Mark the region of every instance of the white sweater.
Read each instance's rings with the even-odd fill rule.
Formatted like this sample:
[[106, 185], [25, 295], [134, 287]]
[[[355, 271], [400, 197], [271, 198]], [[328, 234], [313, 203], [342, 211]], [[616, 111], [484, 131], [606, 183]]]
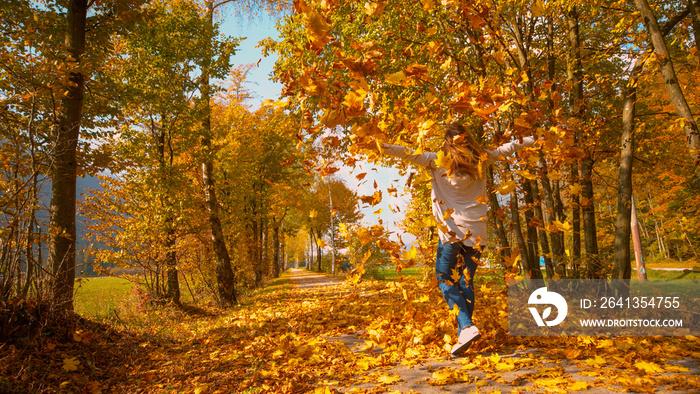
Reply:
[[[414, 150], [400, 146], [384, 144], [384, 154], [408, 160], [424, 167], [429, 170], [432, 178], [432, 209], [434, 217], [438, 221], [439, 237], [443, 244], [448, 244], [463, 241], [466, 246], [474, 246], [478, 243], [485, 245], [487, 241], [487, 200], [482, 197], [484, 202], [477, 202], [478, 197], [487, 195], [486, 183], [485, 179], [476, 179], [466, 176], [448, 176], [446, 170], [437, 166], [434, 162], [438, 155], [434, 152], [427, 152], [417, 155], [413, 154]], [[527, 146], [532, 146], [535, 141], [533, 137], [525, 137], [522, 144], [512, 141], [493, 150], [486, 150], [487, 156], [486, 166]], [[445, 219], [446, 212], [451, 209], [455, 210]]]

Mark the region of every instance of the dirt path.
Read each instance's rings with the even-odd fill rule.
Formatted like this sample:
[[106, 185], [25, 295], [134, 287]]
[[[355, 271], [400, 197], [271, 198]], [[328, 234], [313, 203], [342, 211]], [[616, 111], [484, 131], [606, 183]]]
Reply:
[[[561, 385], [548, 387], [541, 382], [549, 380], [563, 379], [571, 383], [578, 382], [588, 382], [588, 388], [578, 388], [575, 392], [588, 393], [613, 393], [630, 391], [607, 377], [603, 366], [601, 373], [596, 375], [582, 369], [576, 361], [564, 359], [558, 360], [543, 360], [534, 368], [517, 368], [511, 371], [503, 370], [474, 368], [472, 364], [477, 357], [498, 357], [504, 362], [513, 364], [530, 359], [540, 359], [538, 349], [500, 349], [500, 355], [494, 352], [482, 353], [471, 351], [465, 357], [453, 359], [445, 352], [445, 356], [441, 358], [431, 359], [410, 367], [397, 363], [393, 365], [375, 368], [364, 372], [358, 371], [358, 376], [363, 375], [370, 378], [360, 379], [350, 386], [331, 386], [331, 388], [343, 392], [411, 392], [428, 394], [452, 392], [456, 393], [479, 392], [493, 393], [510, 392], [564, 392]], [[293, 285], [300, 288], [317, 288], [325, 286], [344, 286], [344, 281], [322, 274], [314, 273], [299, 269], [292, 269], [290, 279]], [[366, 353], [363, 349], [365, 343], [365, 332], [361, 330], [354, 333], [326, 339], [341, 342], [355, 354]], [[697, 359], [677, 360], [674, 364], [688, 370], [682, 376], [692, 377], [700, 374], [700, 366]], [[455, 378], [442, 385], [433, 385], [428, 382], [437, 375], [449, 375], [451, 372]], [[665, 393], [684, 393], [689, 391], [682, 389], [674, 389], [672, 384], [664, 387], [646, 388], [650, 390], [658, 389]], [[392, 375], [400, 377], [396, 382], [389, 384], [377, 382], [382, 375]], [[372, 348], [372, 356], [381, 356], [383, 348]]]
[[340, 285], [344, 283], [343, 279], [332, 277], [328, 275], [311, 272], [306, 270], [294, 268], [290, 270], [291, 274], [289, 278], [293, 286], [301, 288], [310, 288], [314, 287]]

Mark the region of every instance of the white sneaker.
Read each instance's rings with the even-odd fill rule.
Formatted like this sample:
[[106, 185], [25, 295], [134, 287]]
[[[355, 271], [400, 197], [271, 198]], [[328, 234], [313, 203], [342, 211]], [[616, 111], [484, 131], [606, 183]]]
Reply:
[[452, 348], [451, 353], [452, 356], [456, 356], [462, 353], [468, 349], [473, 343], [481, 337], [478, 329], [475, 325], [467, 328], [463, 329], [459, 336], [457, 344]]

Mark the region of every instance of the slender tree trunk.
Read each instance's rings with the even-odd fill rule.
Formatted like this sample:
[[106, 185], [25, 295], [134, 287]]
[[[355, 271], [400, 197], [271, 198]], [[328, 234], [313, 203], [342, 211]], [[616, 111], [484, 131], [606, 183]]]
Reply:
[[583, 114], [583, 75], [581, 55], [581, 45], [579, 31], [579, 25], [578, 21], [579, 15], [576, 7], [572, 6], [570, 10], [566, 13], [569, 32], [569, 44], [570, 44], [567, 69], [567, 77], [571, 86], [571, 98], [570, 96], [571, 115], [577, 118], [582, 118]]
[[524, 211], [527, 239], [527, 251], [530, 261], [535, 264], [531, 267], [534, 271], [534, 265], [536, 265], [538, 270], [540, 269], [539, 262], [539, 257], [538, 236], [535, 218], [533, 211], [535, 203], [532, 194], [532, 189], [529, 180], [524, 178], [522, 185], [524, 192], [524, 201], [526, 206]]
[[65, 49], [67, 53], [66, 63], [70, 72], [61, 99], [61, 107], [55, 127], [55, 143], [52, 160], [52, 178], [50, 254], [49, 258], [53, 273], [53, 302], [59, 309], [69, 311], [73, 309], [73, 297], [75, 274], [76, 211], [77, 145], [80, 133], [84, 90], [84, 77], [79, 67], [85, 48], [85, 33], [88, 4], [87, 0], [71, 0], [67, 7], [66, 22]]
[[[546, 222], [551, 223], [555, 220], [564, 221], [565, 217], [561, 203], [560, 191], [557, 180], [554, 180], [555, 186], [553, 189], [548, 177], [548, 166], [543, 154], [540, 151], [540, 181], [544, 196], [545, 206], [547, 214], [544, 218]], [[551, 232], [550, 238], [551, 242], [554, 268], [557, 274], [561, 277], [566, 277], [564, 233], [560, 231]], [[554, 82], [556, 75], [556, 63], [557, 55], [555, 51], [554, 41], [555, 35], [553, 16], [548, 16], [547, 21], [547, 47], [548, 79]], [[547, 101], [550, 113], [555, 112], [554, 103], [550, 96]], [[556, 85], [552, 84], [549, 91], [554, 91]], [[555, 204], [558, 200], [560, 204]]]
[[630, 248], [631, 230], [631, 220], [632, 174], [634, 147], [634, 138], [636, 98], [636, 89], [638, 78], [642, 71], [644, 62], [643, 58], [636, 58], [624, 94], [622, 121], [621, 153], [618, 183], [618, 196], [617, 215], [615, 225], [613, 279], [631, 279], [631, 252]]
[[548, 278], [554, 278], [554, 267], [552, 263], [550, 245], [549, 240], [543, 226], [544, 222], [544, 217], [542, 207], [542, 202], [539, 195], [539, 188], [536, 181], [531, 181], [530, 184], [532, 190], [532, 194], [534, 198], [534, 204], [533, 206], [536, 225], [536, 229], [538, 233], [538, 238], [543, 255], [545, 259], [545, 265]]
[[161, 125], [159, 126], [152, 122], [151, 131], [155, 138], [158, 154], [158, 175], [160, 179], [160, 185], [163, 189], [161, 200], [160, 199], [163, 216], [163, 230], [165, 234], [164, 244], [165, 252], [164, 260], [167, 279], [166, 283], [167, 285], [165, 295], [172, 302], [176, 304], [180, 304], [180, 294], [179, 281], [177, 268], [176, 241], [175, 220], [173, 210], [174, 209], [170, 195], [171, 186], [169, 180], [172, 175], [171, 173], [173, 158], [171, 157], [168, 165], [166, 154], [166, 130], [164, 125], [166, 117], [161, 114]]
[[167, 279], [167, 298], [172, 302], [176, 304], [180, 304], [180, 298], [181, 294], [179, 284], [179, 277], [177, 267], [176, 242], [175, 228], [170, 228], [166, 235], [166, 257]]
[[654, 218], [656, 232], [660, 250], [665, 258], [670, 258], [670, 249], [668, 244], [664, 239], [665, 230], [664, 226], [663, 219], [657, 220], [656, 216], [653, 212], [654, 208], [651, 197], [651, 195], [648, 191], [648, 201], [650, 209]]
[[316, 239], [317, 239], [316, 245], [317, 249], [317, 254], [316, 259], [317, 257], [317, 262], [318, 272], [322, 272], [322, 252], [320, 244], [321, 236], [320, 231], [317, 235]]
[[493, 193], [494, 187], [494, 182], [493, 167], [489, 166], [488, 170], [487, 183], [489, 192], [488, 193], [490, 206], [489, 213], [491, 216], [491, 221], [495, 224], [497, 237], [499, 244], [499, 254], [503, 262], [503, 256], [510, 256], [511, 253], [509, 244], [502, 217], [503, 213], [497, 195]]
[[259, 263], [261, 275], [260, 277], [261, 281], [257, 284], [258, 286], [262, 284], [262, 280], [269, 274], [269, 262], [267, 256], [266, 250], [267, 242], [267, 226], [265, 221], [262, 215], [262, 207], [261, 210], [261, 214], [259, 226], [258, 246], [257, 250], [259, 255], [257, 256]]
[[659, 63], [661, 73], [672, 102], [679, 116], [685, 120], [683, 126], [687, 142], [695, 167], [695, 187], [700, 189], [700, 133], [696, 122], [679, 83], [677, 77], [671, 57], [665, 42], [663, 34], [655, 16], [647, 0], [635, 0], [635, 3], [642, 16]]
[[249, 255], [249, 259], [253, 266], [254, 280], [254, 284], [257, 288], [262, 281], [262, 267], [259, 250], [259, 239], [260, 233], [259, 224], [257, 213], [257, 205], [255, 201], [251, 203], [253, 214], [250, 225], [251, 231], [250, 240], [248, 241]]
[[277, 278], [280, 274], [280, 263], [281, 259], [280, 248], [280, 225], [276, 223], [273, 226], [273, 251], [274, 255], [273, 260], [274, 277]]
[[[203, 64], [200, 88], [202, 108], [203, 112], [201, 145], [203, 153], [202, 176], [208, 217], [216, 262], [216, 272], [219, 298], [222, 305], [229, 306], [237, 303], [235, 284], [235, 278], [221, 223], [219, 212], [219, 205], [216, 194], [214, 175], [212, 144], [210, 93], [211, 89], [209, 76], [210, 58], [207, 64]], [[213, 2], [207, 2], [206, 18], [209, 24], [213, 27], [213, 12], [214, 6]]]
[[[579, 18], [577, 7], [573, 6], [566, 14], [568, 26], [569, 40], [569, 47], [567, 71], [567, 77], [571, 86], [570, 101], [570, 114], [574, 122], [574, 127], [579, 127], [579, 124], [583, 117], [583, 75], [581, 55], [581, 47], [578, 18]], [[574, 263], [574, 269], [578, 271], [581, 255], [581, 208], [579, 195], [572, 195], [572, 210], [573, 233], [572, 248], [572, 252]], [[571, 183], [575, 184], [579, 182], [578, 169], [577, 165], [573, 164], [570, 168], [571, 172]]]
[[585, 202], [581, 208], [583, 219], [583, 226], [584, 242], [586, 254], [588, 277], [595, 278], [601, 277], [602, 273], [601, 261], [598, 258], [598, 251], [596, 227], [595, 213], [594, 194], [592, 179], [592, 174], [594, 162], [592, 158], [588, 157], [581, 160], [582, 190], [582, 198]]
[[525, 277], [529, 279], [542, 279], [541, 272], [538, 265], [532, 259], [528, 251], [528, 246], [522, 233], [520, 222], [517, 195], [514, 190], [511, 194], [510, 204], [511, 216], [511, 221], [516, 240], [519, 248]]
[[[541, 170], [540, 181], [543, 190], [545, 206], [547, 214], [543, 218], [546, 223], [553, 223], [556, 219], [561, 220], [558, 216], [553, 189], [547, 177], [548, 172], [546, 163], [542, 154], [540, 157], [540, 166]], [[560, 231], [553, 231], [550, 236], [553, 259], [553, 267], [556, 273], [562, 278], [566, 276], [566, 266], [563, 264], [565, 255], [564, 234]]]
[[39, 172], [36, 154], [36, 144], [33, 127], [36, 105], [36, 97], [32, 94], [32, 107], [27, 129], [28, 132], [32, 175], [31, 174], [29, 215], [26, 237], [26, 279], [21, 294], [22, 299], [26, 299], [33, 280], [35, 260], [34, 257], [34, 229], [36, 225], [36, 216], [37, 206], [39, 202], [38, 197], [38, 176]]

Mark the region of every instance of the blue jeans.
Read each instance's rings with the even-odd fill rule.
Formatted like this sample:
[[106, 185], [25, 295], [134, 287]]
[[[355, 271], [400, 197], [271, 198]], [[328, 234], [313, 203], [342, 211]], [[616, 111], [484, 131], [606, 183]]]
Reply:
[[[457, 320], [459, 329], [458, 334], [464, 329], [473, 325], [472, 319], [475, 298], [474, 293], [473, 279], [477, 266], [474, 260], [480, 258], [481, 253], [474, 248], [466, 246], [461, 242], [444, 245], [440, 241], [438, 245], [436, 258], [435, 269], [438, 285], [450, 309], [453, 309], [456, 304], [459, 309]], [[457, 271], [453, 278], [453, 270]]]

